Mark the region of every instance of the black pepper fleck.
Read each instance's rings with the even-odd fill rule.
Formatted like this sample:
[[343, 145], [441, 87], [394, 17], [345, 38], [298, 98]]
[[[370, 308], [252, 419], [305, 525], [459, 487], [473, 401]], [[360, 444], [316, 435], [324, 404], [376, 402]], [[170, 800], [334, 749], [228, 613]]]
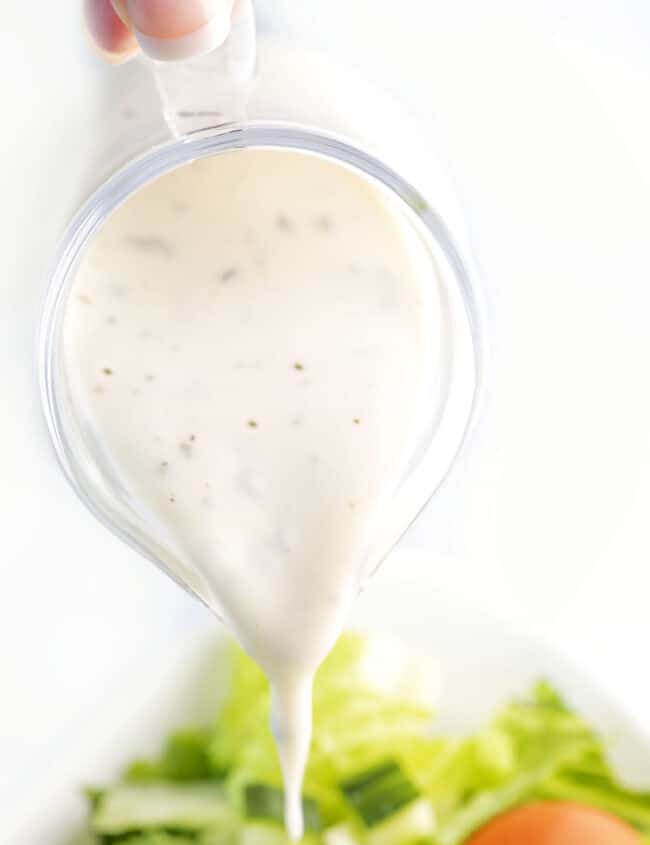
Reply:
[[170, 502], [173, 503], [177, 500], [175, 498], [174, 496], [170, 496], [169, 499]]
[[295, 362], [293, 366], [295, 370], [300, 371], [304, 371], [304, 366], [303, 364], [299, 362]]
[[354, 417], [353, 422], [355, 425], [359, 425], [360, 424], [360, 420], [359, 418], [355, 418]]
[[126, 240], [128, 244], [137, 250], [144, 252], [154, 253], [158, 253], [170, 258], [174, 255], [174, 251], [169, 242], [163, 238], [152, 235], [144, 236], [128, 236]]
[[251, 428], [256, 428], [258, 427], [258, 423], [256, 420], [252, 420], [252, 419], [248, 421], [248, 426]]
[[233, 279], [237, 276], [239, 272], [236, 267], [230, 267], [220, 272], [219, 278], [222, 283], [227, 283]]
[[112, 376], [113, 374], [113, 370], [110, 368], [107, 367], [103, 368], [103, 373], [107, 376]]

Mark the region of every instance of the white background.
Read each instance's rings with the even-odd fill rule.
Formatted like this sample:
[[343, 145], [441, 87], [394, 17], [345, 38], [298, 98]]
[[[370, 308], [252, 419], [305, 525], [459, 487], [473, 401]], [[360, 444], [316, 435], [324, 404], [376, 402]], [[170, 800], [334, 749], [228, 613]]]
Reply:
[[[387, 566], [381, 578], [406, 579], [410, 565], [430, 579], [432, 586], [541, 633], [578, 658], [650, 726], [650, 383], [650, 8], [645, 0], [400, 0], [274, 0], [274, 17], [313, 43], [337, 50], [434, 122], [434, 147], [447, 164], [458, 188], [488, 298], [493, 342], [490, 394], [478, 434], [462, 465], [404, 542], [420, 556], [398, 571]], [[37, 768], [44, 744], [72, 721], [86, 719], [119, 669], [136, 664], [183, 620], [203, 611], [93, 521], [79, 505], [54, 466], [40, 415], [35, 366], [35, 339], [48, 261], [76, 193], [82, 152], [97, 142], [97, 117], [108, 104], [111, 88], [128, 80], [128, 69], [106, 70], [91, 56], [78, 29], [76, 0], [38, 4], [7, 0], [3, 3], [0, 78], [3, 111], [0, 166], [0, 522], [3, 540], [0, 562], [0, 795], [15, 784], [18, 759], [26, 777]]]

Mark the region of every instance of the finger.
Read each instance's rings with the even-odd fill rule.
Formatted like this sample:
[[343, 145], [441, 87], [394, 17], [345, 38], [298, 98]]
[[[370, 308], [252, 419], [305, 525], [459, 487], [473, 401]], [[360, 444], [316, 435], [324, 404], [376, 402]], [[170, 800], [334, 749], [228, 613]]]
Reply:
[[111, 0], [111, 3], [114, 9], [117, 14], [126, 25], [130, 27], [130, 22], [127, 8], [126, 4], [126, 0]]
[[229, 34], [233, 0], [126, 0], [126, 7], [138, 42], [145, 53], [154, 59], [163, 60], [179, 60], [204, 55], [222, 44]]
[[118, 63], [127, 59], [138, 50], [137, 42], [131, 30], [117, 14], [110, 0], [84, 0], [84, 7], [85, 17], [88, 29], [96, 45], [104, 57], [110, 61]]

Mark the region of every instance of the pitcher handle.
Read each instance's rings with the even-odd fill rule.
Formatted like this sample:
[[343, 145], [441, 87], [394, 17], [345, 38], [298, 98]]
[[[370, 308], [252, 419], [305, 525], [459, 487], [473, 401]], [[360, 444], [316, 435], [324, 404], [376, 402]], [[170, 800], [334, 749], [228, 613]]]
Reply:
[[162, 61], [148, 60], [160, 98], [163, 115], [173, 137], [177, 138], [205, 129], [245, 119], [247, 99], [254, 81], [256, 68], [256, 27], [252, 0], [235, 0], [229, 35], [221, 46], [204, 56], [180, 61]]

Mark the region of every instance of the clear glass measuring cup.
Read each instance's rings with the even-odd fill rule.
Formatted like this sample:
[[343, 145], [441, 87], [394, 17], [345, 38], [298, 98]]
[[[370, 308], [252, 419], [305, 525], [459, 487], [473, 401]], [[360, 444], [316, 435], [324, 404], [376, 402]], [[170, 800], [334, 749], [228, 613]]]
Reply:
[[181, 63], [148, 63], [163, 107], [130, 126], [113, 145], [113, 155], [102, 158], [95, 175], [102, 182], [77, 212], [65, 233], [52, 268], [43, 320], [40, 359], [43, 407], [59, 464], [79, 497], [101, 522], [204, 602], [208, 596], [202, 576], [162, 530], [152, 528], [104, 458], [94, 438], [78, 416], [71, 401], [62, 354], [63, 322], [77, 267], [92, 239], [115, 209], [146, 184], [191, 161], [231, 151], [262, 148], [297, 151], [321, 157], [349, 169], [387, 193], [426, 246], [432, 260], [432, 284], [440, 285], [439, 300], [444, 308], [441, 369], [433, 386], [429, 425], [413, 452], [414, 457], [395, 495], [389, 513], [368, 550], [360, 589], [446, 477], [463, 447], [476, 416], [486, 361], [485, 327], [479, 292], [454, 198], [430, 148], [406, 113], [354, 74], [325, 57], [266, 33], [257, 38], [251, 0], [237, 1], [231, 33], [222, 47], [203, 58]]

